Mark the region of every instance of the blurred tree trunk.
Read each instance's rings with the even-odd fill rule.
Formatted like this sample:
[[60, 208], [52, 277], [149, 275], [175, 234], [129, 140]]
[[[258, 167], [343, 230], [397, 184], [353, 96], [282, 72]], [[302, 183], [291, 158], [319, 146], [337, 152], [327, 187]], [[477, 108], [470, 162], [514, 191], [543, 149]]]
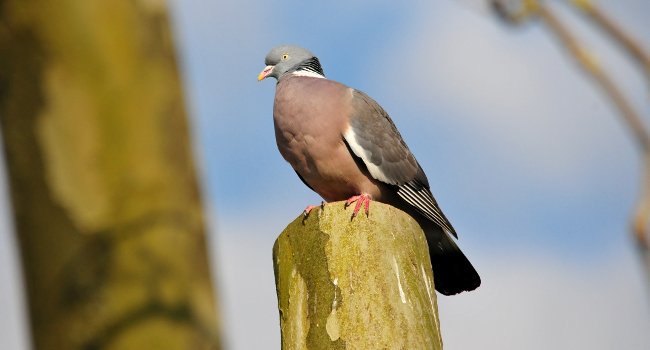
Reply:
[[73, 0], [51, 1], [0, 0], [0, 118], [16, 225], [26, 283], [33, 342], [36, 349], [219, 349], [218, 322], [208, 263], [202, 209], [191, 152], [184, 104], [165, 4], [157, 0]]

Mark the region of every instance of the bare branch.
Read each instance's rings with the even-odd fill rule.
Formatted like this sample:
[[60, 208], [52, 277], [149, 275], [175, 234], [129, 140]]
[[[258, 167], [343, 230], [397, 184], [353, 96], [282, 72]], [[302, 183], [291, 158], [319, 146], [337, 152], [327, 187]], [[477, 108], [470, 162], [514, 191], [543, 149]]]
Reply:
[[595, 4], [590, 0], [572, 0], [571, 3], [583, 13], [586, 17], [603, 30], [616, 42], [635, 60], [641, 65], [646, 75], [650, 78], [650, 54], [630, 35], [626, 32]]
[[564, 45], [581, 66], [595, 81], [603, 90], [617, 108], [634, 137], [642, 152], [645, 170], [645, 175], [643, 179], [641, 195], [634, 213], [633, 219], [632, 232], [647, 275], [650, 283], [650, 246], [648, 238], [648, 220], [650, 216], [650, 135], [641, 118], [632, 107], [625, 96], [588, 50], [579, 43], [568, 29], [550, 9], [539, 2], [537, 11], [542, 20], [557, 37], [560, 42]]
[[[595, 58], [574, 36], [571, 32], [542, 0], [491, 0], [492, 7], [502, 20], [510, 24], [520, 24], [535, 15], [545, 24], [567, 50], [585, 72], [596, 82], [619, 111], [620, 115], [630, 131], [641, 151], [644, 164], [644, 176], [642, 180], [642, 190], [632, 220], [632, 233], [648, 278], [646, 282], [650, 283], [650, 240], [648, 235], [650, 215], [650, 135], [640, 116], [634, 109], [626, 97]], [[630, 55], [646, 67], [647, 73], [650, 73], [650, 60], [647, 55], [638, 44], [617, 25], [588, 0], [572, 0], [573, 4], [578, 7], [628, 51]]]

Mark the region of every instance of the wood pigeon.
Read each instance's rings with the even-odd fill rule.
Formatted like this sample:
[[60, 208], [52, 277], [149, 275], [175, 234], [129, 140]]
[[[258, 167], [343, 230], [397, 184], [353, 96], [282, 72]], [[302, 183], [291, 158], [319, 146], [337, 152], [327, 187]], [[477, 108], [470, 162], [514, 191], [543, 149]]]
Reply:
[[[347, 200], [346, 205], [356, 202], [352, 217], [356, 216], [362, 205], [367, 216], [371, 199], [392, 205], [410, 214], [422, 227], [428, 242], [436, 290], [445, 295], [451, 295], [476, 289], [481, 283], [480, 276], [449, 235], [457, 236], [456, 232], [439, 207], [430, 190], [427, 178], [421, 167], [405, 143], [390, 117], [382, 107], [365, 93], [325, 78], [319, 60], [308, 50], [295, 46], [279, 46], [271, 50], [265, 59], [266, 68], [257, 76], [260, 81], [268, 77], [277, 79], [273, 113], [277, 146], [284, 159], [289, 162], [302, 181], [326, 201]], [[310, 206], [305, 211], [306, 216], [314, 206]]]

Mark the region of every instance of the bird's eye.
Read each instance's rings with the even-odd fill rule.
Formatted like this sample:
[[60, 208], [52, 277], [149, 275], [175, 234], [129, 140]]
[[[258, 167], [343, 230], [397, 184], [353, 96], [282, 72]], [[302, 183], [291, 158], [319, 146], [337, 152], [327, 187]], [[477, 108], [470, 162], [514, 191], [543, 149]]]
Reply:
[[283, 54], [281, 58], [283, 59], [281, 60], [287, 60], [289, 57], [289, 55], [285, 53], [286, 54]]

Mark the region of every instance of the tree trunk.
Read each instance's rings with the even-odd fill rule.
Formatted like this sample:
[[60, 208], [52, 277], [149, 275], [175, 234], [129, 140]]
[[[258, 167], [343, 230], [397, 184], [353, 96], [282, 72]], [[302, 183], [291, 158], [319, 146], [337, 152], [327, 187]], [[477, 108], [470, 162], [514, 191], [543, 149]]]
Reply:
[[72, 0], [50, 1], [0, 0], [0, 117], [12, 201], [27, 290], [34, 347], [39, 350], [92, 349], [219, 349], [218, 322], [208, 263], [202, 209], [190, 147], [188, 128], [166, 9], [163, 0]]
[[274, 248], [274, 262], [282, 335], [282, 349], [442, 349], [435, 290], [426, 239], [419, 225], [408, 215], [388, 205], [372, 202], [369, 218], [361, 214], [351, 221], [351, 209], [345, 211], [343, 201], [325, 205], [323, 210], [314, 209], [306, 220], [300, 216], [286, 228], [277, 239]]

